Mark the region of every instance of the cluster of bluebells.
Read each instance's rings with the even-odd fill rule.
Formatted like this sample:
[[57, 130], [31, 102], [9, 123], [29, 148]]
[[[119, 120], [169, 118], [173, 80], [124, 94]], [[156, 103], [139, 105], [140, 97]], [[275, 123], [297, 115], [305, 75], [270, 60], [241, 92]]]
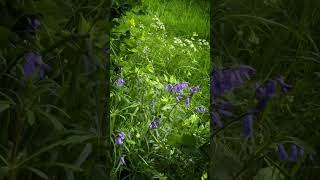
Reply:
[[[228, 117], [232, 117], [233, 115], [230, 111], [230, 103], [224, 102], [215, 103], [216, 98], [222, 96], [227, 93], [243, 85], [245, 81], [250, 79], [254, 75], [256, 71], [255, 69], [249, 66], [245, 65], [240, 65], [239, 67], [233, 68], [228, 68], [222, 69], [216, 68], [213, 72], [211, 76], [210, 86], [211, 99], [211, 103], [215, 105], [216, 112], [211, 112], [211, 118], [217, 127], [221, 127], [222, 123], [219, 116]], [[257, 84], [256, 87], [256, 98], [258, 102], [254, 110], [250, 110], [244, 115], [242, 120], [243, 124], [243, 131], [245, 138], [249, 138], [252, 136], [254, 115], [264, 110], [270, 98], [275, 96], [278, 84], [283, 92], [287, 93], [292, 86], [289, 85], [284, 82], [284, 78], [282, 76], [268, 81], [264, 86]]]
[[196, 92], [201, 91], [201, 88], [199, 86], [195, 86], [191, 88], [188, 96], [183, 95], [182, 92], [184, 90], [188, 87], [190, 83], [186, 82], [181, 82], [183, 83], [179, 83], [173, 86], [172, 84], [168, 84], [166, 87], [166, 92], [170, 91], [171, 93], [175, 93], [176, 95], [176, 102], [179, 103], [185, 96], [185, 104], [188, 105], [190, 104], [191, 99], [194, 95]]
[[42, 56], [38, 53], [33, 52], [29, 52], [25, 54], [25, 59], [26, 61], [24, 65], [24, 73], [26, 77], [30, 77], [32, 75], [36, 72], [38, 72], [38, 75], [39, 79], [43, 79], [46, 71], [48, 71], [51, 69], [49, 65], [45, 64], [42, 60]]
[[294, 144], [291, 145], [290, 150], [290, 154], [288, 155], [286, 150], [283, 144], [278, 144], [277, 147], [277, 153], [279, 160], [283, 161], [288, 160], [291, 162], [296, 162], [298, 159], [303, 157], [304, 155], [304, 148], [302, 147], [300, 147]]
[[117, 137], [115, 138], [115, 142], [119, 145], [123, 145], [124, 144], [123, 140], [124, 140], [126, 136], [123, 132], [119, 132], [121, 133], [118, 133]]

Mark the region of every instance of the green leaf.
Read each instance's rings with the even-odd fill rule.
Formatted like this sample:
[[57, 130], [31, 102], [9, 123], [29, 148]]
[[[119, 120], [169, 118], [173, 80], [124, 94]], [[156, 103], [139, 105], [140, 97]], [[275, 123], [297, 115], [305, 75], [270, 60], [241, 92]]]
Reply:
[[27, 169], [28, 169], [36, 174], [43, 179], [49, 179], [47, 175], [43, 172], [41, 170], [30, 167], [27, 167]]
[[27, 117], [28, 123], [32, 126], [34, 124], [35, 120], [35, 116], [34, 112], [28, 110], [27, 113]]
[[274, 167], [265, 167], [267, 168], [263, 168], [259, 170], [257, 174], [253, 179], [254, 180], [283, 180], [284, 178], [284, 177], [278, 169]]
[[84, 18], [82, 14], [80, 16], [79, 30], [80, 34], [82, 34], [87, 33], [90, 29], [90, 23]]
[[195, 147], [196, 143], [196, 137], [194, 135], [184, 134], [181, 139], [181, 144], [185, 146], [191, 147]]
[[3, 26], [0, 26], [0, 47], [6, 47], [6, 46], [9, 42], [9, 38], [12, 33], [11, 32], [9, 29]]
[[87, 144], [86, 145], [81, 153], [75, 163], [76, 166], [80, 167], [83, 162], [85, 161], [92, 151], [92, 144], [89, 143]]
[[0, 101], [0, 114], [3, 110], [4, 111], [10, 107], [10, 102], [6, 101]]
[[48, 118], [56, 129], [60, 131], [64, 129], [64, 127], [56, 117], [46, 112], [44, 112], [40, 110], [39, 112], [38, 110], [38, 112]]
[[130, 140], [126, 140], [126, 141], [128, 144], [132, 144], [132, 145], [136, 144], [135, 141]]

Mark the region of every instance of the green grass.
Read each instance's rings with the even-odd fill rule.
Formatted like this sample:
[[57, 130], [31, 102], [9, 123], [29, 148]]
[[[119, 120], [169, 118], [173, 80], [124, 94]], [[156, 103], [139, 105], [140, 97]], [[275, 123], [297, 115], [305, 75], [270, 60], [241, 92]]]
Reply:
[[[192, 26], [183, 27], [183, 23], [187, 22], [188, 15], [183, 18], [170, 8], [165, 10], [158, 9], [162, 3], [149, 1], [144, 4], [147, 9], [145, 16], [134, 13], [141, 7], [127, 13], [125, 17], [117, 20], [120, 25], [113, 29], [114, 35], [111, 43], [112, 59], [116, 64], [123, 66], [123, 72], [118, 74], [113, 73], [112, 78], [113, 83], [121, 76], [125, 81], [125, 86], [117, 87], [115, 83], [111, 94], [112, 103], [111, 107], [112, 128], [115, 136], [119, 132], [124, 132], [127, 136], [122, 147], [117, 146], [114, 156], [115, 162], [113, 176], [122, 171], [126, 168], [135, 179], [150, 179], [155, 178], [166, 179], [199, 179], [206, 172], [207, 158], [204, 152], [199, 147], [208, 140], [209, 130], [209, 113], [196, 113], [195, 108], [201, 106], [208, 108], [209, 96], [209, 72], [210, 66], [208, 42], [196, 34], [202, 33], [202, 37], [207, 37], [209, 32], [202, 28], [200, 33]], [[189, 106], [184, 104], [184, 99], [176, 105], [176, 96], [164, 91], [168, 83], [180, 83], [185, 81], [189, 82], [191, 87], [198, 85], [202, 87], [202, 91], [194, 95]], [[159, 128], [155, 130], [150, 130], [149, 126], [154, 117], [161, 114], [161, 120]], [[127, 166], [118, 166], [120, 156], [125, 156], [131, 163]], [[180, 2], [181, 8], [176, 12], [183, 12], [183, 8], [187, 8], [184, 12], [185, 16], [189, 6], [180, 1], [174, 2], [176, 7]], [[195, 16], [193, 22], [202, 15], [197, 10], [189, 12]], [[207, 26], [208, 17], [199, 21], [199, 26]], [[130, 30], [130, 37], [126, 32]], [[186, 96], [189, 91], [183, 92]]]
[[209, 25], [210, 27], [209, 18], [209, 1], [203, 0], [143, 0], [143, 3], [147, 6], [149, 11], [154, 14], [158, 15], [161, 20], [166, 24], [168, 32], [172, 33], [176, 36], [183, 36], [197, 32], [201, 38], [208, 39], [209, 37]]

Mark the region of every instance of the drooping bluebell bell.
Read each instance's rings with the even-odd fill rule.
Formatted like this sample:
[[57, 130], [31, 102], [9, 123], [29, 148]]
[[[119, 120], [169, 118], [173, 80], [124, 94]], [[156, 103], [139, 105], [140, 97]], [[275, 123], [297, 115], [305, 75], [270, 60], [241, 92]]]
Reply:
[[190, 97], [191, 97], [197, 92], [201, 90], [200, 86], [194, 86], [190, 91]]
[[39, 20], [37, 19], [31, 19], [31, 20], [30, 24], [33, 30], [35, 31], [39, 29], [41, 24]]
[[215, 126], [220, 127], [224, 126], [223, 125], [221, 120], [220, 119], [219, 115], [217, 113], [213, 112], [211, 112], [211, 120], [214, 122]]
[[174, 93], [179, 92], [183, 90], [187, 87], [188, 87], [189, 83], [187, 82], [183, 82], [178, 84], [177, 84], [171, 89], [172, 93]]
[[219, 101], [217, 104], [216, 102], [217, 106], [217, 112], [224, 117], [232, 117], [233, 115], [233, 113], [231, 111], [232, 106], [231, 103], [224, 101]]
[[172, 90], [173, 86], [173, 85], [169, 83], [166, 87], [165, 90], [167, 92]]
[[42, 60], [42, 58], [38, 53], [30, 52], [26, 54], [25, 55], [25, 59], [26, 61], [24, 65], [24, 73], [26, 77], [30, 77], [31, 75], [37, 71], [39, 79], [43, 79], [44, 77], [45, 71], [49, 71], [51, 69], [49, 65], [45, 64]]
[[303, 147], [300, 147], [299, 152], [299, 156], [302, 158], [304, 156], [305, 152]]
[[283, 144], [278, 144], [277, 147], [277, 152], [279, 160], [283, 161], [287, 159], [288, 157], [288, 155]]
[[243, 132], [246, 139], [251, 137], [253, 132], [253, 114], [251, 113], [247, 113], [243, 118]]
[[189, 95], [187, 98], [186, 96], [185, 103], [187, 105], [191, 104], [190, 103], [190, 99], [191, 99]]
[[257, 106], [256, 104], [255, 112], [260, 112], [264, 109], [266, 108], [267, 104], [271, 97], [274, 97], [276, 93], [277, 82], [275, 80], [271, 80], [264, 86], [257, 84], [256, 85], [256, 92], [255, 94], [258, 101]]
[[292, 144], [291, 147], [290, 151], [290, 155], [289, 160], [292, 162], [296, 162], [298, 158], [298, 149], [296, 145], [294, 144]]
[[119, 87], [123, 86], [125, 82], [123, 78], [119, 78], [118, 77], [117, 84]]
[[121, 137], [117, 137], [116, 136], [115, 141], [118, 145], [123, 145], [124, 143], [122, 138]]
[[197, 107], [196, 110], [196, 112], [202, 113], [206, 112], [206, 109], [203, 107]]
[[124, 144], [123, 140], [124, 140], [126, 136], [123, 132], [119, 132], [116, 138], [115, 137], [115, 142], [119, 145], [123, 145]]
[[154, 119], [151, 123], [149, 127], [151, 129], [157, 129], [160, 123], [160, 119], [161, 118], [158, 117], [154, 118]]
[[292, 87], [292, 86], [287, 84], [287, 83], [284, 82], [284, 78], [285, 77], [281, 76], [277, 78], [276, 79], [276, 80], [280, 86], [283, 93], [287, 93]]
[[183, 94], [178, 94], [176, 97], [176, 103], [179, 103], [180, 101], [184, 96]]
[[233, 68], [221, 69], [217, 68], [213, 71], [211, 79], [211, 89], [211, 93], [213, 93], [213, 96], [221, 96], [225, 94], [227, 92], [239, 87], [240, 86], [253, 75], [255, 74], [255, 69], [249, 66], [245, 65], [240, 65], [239, 67]]

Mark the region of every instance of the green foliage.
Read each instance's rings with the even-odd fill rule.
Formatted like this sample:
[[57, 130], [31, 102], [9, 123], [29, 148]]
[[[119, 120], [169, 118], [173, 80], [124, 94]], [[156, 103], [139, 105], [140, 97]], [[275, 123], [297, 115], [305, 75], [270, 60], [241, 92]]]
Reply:
[[[200, 179], [205, 172], [208, 164], [205, 154], [201, 151], [200, 147], [209, 137], [209, 113], [196, 113], [195, 108], [200, 106], [208, 107], [209, 91], [209, 43], [198, 35], [194, 28], [184, 27], [177, 22], [180, 18], [185, 22], [190, 15], [183, 18], [174, 14], [174, 9], [156, 10], [157, 3], [164, 3], [155, 1], [143, 1], [141, 6], [134, 7], [131, 11], [127, 12], [124, 17], [113, 19], [119, 25], [113, 28], [111, 47], [113, 65], [112, 70], [122, 66], [122, 72], [113, 72], [111, 78], [114, 83], [111, 93], [111, 125], [115, 138], [118, 132], [123, 132], [127, 135], [122, 146], [115, 143], [116, 150], [114, 156], [115, 161], [123, 155], [128, 164], [124, 165], [119, 164], [119, 160], [114, 162], [113, 178], [117, 178], [126, 172], [134, 179]], [[176, 96], [164, 90], [168, 83], [174, 84], [183, 82], [188, 81], [191, 87], [198, 85], [203, 88], [193, 96], [189, 106], [185, 105], [185, 98], [180, 103], [176, 103]], [[156, 116], [161, 116], [159, 128], [155, 129], [149, 128], [151, 122]], [[196, 6], [193, 12], [190, 7], [190, 14], [195, 14], [194, 22], [200, 15]], [[117, 78], [124, 78], [124, 86], [117, 86]], [[199, 22], [199, 26], [206, 27], [202, 23], [208, 21], [208, 16]], [[202, 28], [203, 37], [208, 37], [208, 31]], [[177, 9], [179, 4], [185, 8], [185, 2], [175, 2]], [[177, 28], [173, 27], [167, 28], [167, 26], [177, 26], [181, 26], [182, 32]], [[190, 94], [187, 89], [185, 95]]]
[[[211, 154], [217, 151], [223, 146], [227, 150], [220, 156], [230, 156], [239, 163], [235, 170], [230, 172], [222, 167], [219, 155], [212, 156], [212, 162], [209, 175], [214, 176], [218, 179], [226, 179], [225, 174], [232, 175], [228, 178], [246, 179], [270, 176], [270, 171], [278, 172], [283, 179], [312, 179], [316, 177], [315, 165], [311, 163], [309, 156], [315, 154], [319, 148], [317, 141], [319, 137], [319, 115], [316, 111], [318, 102], [320, 98], [318, 91], [320, 85], [316, 75], [320, 68], [318, 59], [319, 53], [318, 47], [319, 43], [319, 36], [318, 25], [320, 21], [319, 16], [319, 2], [310, 0], [304, 1], [270, 0], [264, 1], [242, 0], [238, 1], [232, 0], [218, 0], [211, 3], [211, 27], [214, 39], [210, 39], [214, 46], [212, 59], [215, 66], [234, 64], [247, 64], [258, 70], [254, 80], [265, 81], [281, 74], [286, 77], [288, 83], [293, 85], [294, 87], [287, 97], [277, 97], [271, 102], [255, 123], [253, 140], [245, 141], [236, 132], [240, 132], [241, 123], [234, 123], [218, 133], [212, 142]], [[276, 158], [276, 143], [294, 143], [305, 148], [305, 158], [297, 163], [285, 162], [279, 162]], [[238, 92], [229, 94], [226, 98], [236, 105], [235, 110], [238, 114], [249, 108], [252, 103], [251, 99], [244, 99], [249, 93], [252, 98], [255, 86], [248, 85]], [[216, 176], [221, 169], [226, 172], [220, 176]]]
[[[38, 1], [28, 0], [24, 1], [16, 0], [14, 1], [1, 1], [0, 6], [1, 21], [0, 26], [0, 120], [0, 158], [0, 179], [69, 179], [105, 179], [109, 177], [111, 157], [111, 151], [109, 131], [106, 122], [108, 109], [105, 109], [107, 84], [106, 79], [107, 56], [103, 53], [103, 48], [108, 47], [110, 24], [110, 1], [100, 0], [87, 1], [77, 0], [42, 0]], [[37, 52], [42, 56], [42, 60], [51, 67], [51, 71], [46, 71], [44, 79], [39, 80], [35, 74], [28, 78], [24, 71], [27, 60], [24, 55], [29, 51]], [[35, 30], [32, 23], [36, 18], [40, 23], [40, 28]]]

